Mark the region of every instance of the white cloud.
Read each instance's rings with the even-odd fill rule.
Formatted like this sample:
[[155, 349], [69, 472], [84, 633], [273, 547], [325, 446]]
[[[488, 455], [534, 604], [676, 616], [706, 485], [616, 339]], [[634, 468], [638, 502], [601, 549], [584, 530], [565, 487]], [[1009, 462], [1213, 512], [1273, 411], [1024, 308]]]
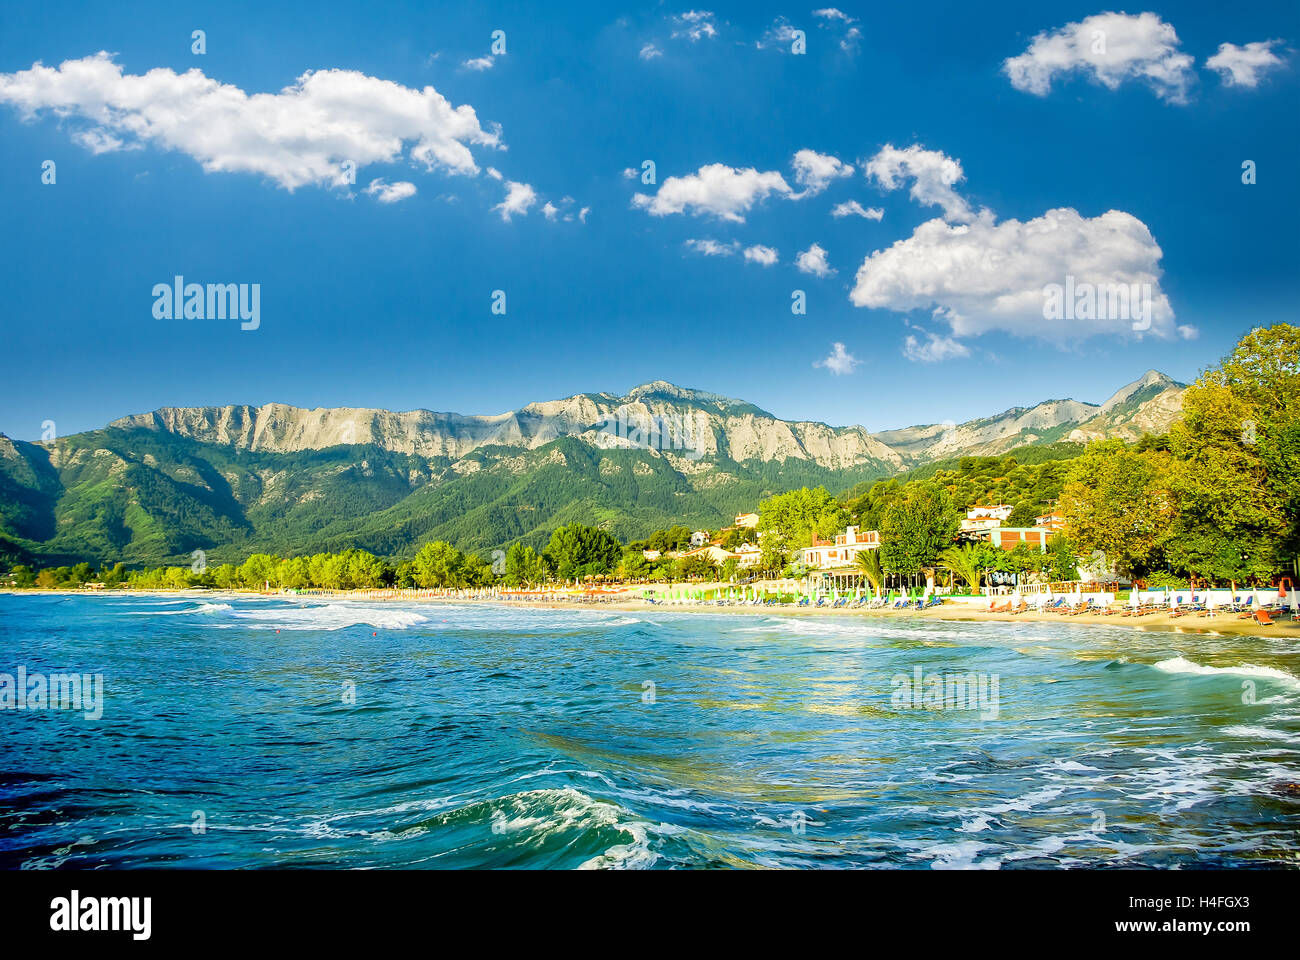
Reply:
[[712, 239], [692, 239], [685, 240], [685, 246], [689, 249], [707, 256], [732, 256], [739, 250], [740, 244], [735, 241], [728, 243], [721, 243]]
[[662, 52], [654, 43], [648, 42], [639, 50], [639, 57], [644, 60], [648, 60], [662, 56]]
[[883, 219], [883, 208], [864, 208], [857, 200], [851, 200], [836, 205], [831, 212], [833, 217], [838, 218], [849, 216], [857, 216], [867, 219], [878, 221]]
[[208, 172], [238, 172], [262, 174], [290, 191], [307, 184], [346, 186], [350, 181], [343, 163], [350, 161], [358, 167], [408, 158], [428, 168], [459, 174], [479, 173], [468, 144], [500, 146], [499, 132], [484, 130], [471, 106], [454, 107], [430, 85], [418, 90], [356, 72], [332, 69], [305, 73], [278, 93], [249, 94], [238, 87], [211, 79], [195, 68], [182, 74], [160, 67], [142, 75], [125, 74], [108, 53], [102, 52], [52, 68], [36, 63], [31, 69], [0, 75], [0, 99], [32, 118], [44, 109], [87, 126], [76, 132], [105, 151], [146, 144], [191, 155]]
[[104, 130], [94, 128], [72, 132], [71, 138], [74, 142], [97, 155], [122, 150], [129, 150], [142, 149], [143, 145], [138, 142], [128, 142], [117, 136]]
[[855, 305], [904, 312], [925, 308], [948, 323], [954, 336], [965, 337], [998, 330], [1011, 334], [1060, 341], [1100, 334], [1132, 335], [1133, 319], [1119, 314], [1102, 319], [1046, 320], [1046, 286], [1071, 282], [1075, 285], [1147, 284], [1150, 295], [1150, 334], [1165, 338], [1173, 334], [1174, 313], [1160, 286], [1162, 252], [1144, 222], [1116, 209], [1089, 220], [1070, 208], [1059, 208], [1029, 221], [1007, 220], [997, 224], [988, 210], [971, 224], [953, 225], [936, 218], [918, 226], [912, 235], [868, 256], [859, 268], [850, 298]]
[[373, 179], [364, 192], [368, 195], [375, 196], [378, 202], [387, 204], [397, 202], [415, 195], [418, 190], [413, 183], [403, 181], [388, 183], [382, 178]]
[[640, 175], [640, 171], [631, 167], [627, 167], [622, 172], [623, 179], [637, 179]]
[[855, 18], [836, 8], [823, 8], [812, 11], [812, 15], [822, 21], [817, 26], [834, 30], [842, 27], [846, 28], [839, 45], [842, 50], [849, 53], [855, 52], [862, 35], [859, 27], [850, 25], [857, 23]]
[[836, 341], [832, 346], [832, 350], [825, 359], [813, 362], [813, 366], [828, 369], [837, 376], [851, 373], [856, 366], [862, 362], [846, 350], [845, 344]]
[[548, 200], [543, 206], [541, 211], [548, 221], [554, 221], [559, 213], [559, 209]]
[[697, 215], [706, 214], [734, 222], [744, 222], [744, 216], [754, 204], [772, 194], [789, 196], [794, 192], [779, 172], [760, 172], [753, 168], [737, 169], [718, 163], [702, 166], [697, 173], [679, 177], [670, 177], [663, 181], [655, 195], [635, 194], [632, 201], [634, 207], [645, 209], [653, 216], [665, 216], [689, 211]]
[[927, 334], [927, 340], [922, 342], [912, 335], [907, 335], [904, 342], [903, 353], [906, 358], [915, 362], [933, 363], [956, 357], [969, 357], [969, 349], [963, 344], [949, 337], [944, 337], [931, 332]]
[[801, 149], [795, 153], [792, 162], [795, 182], [806, 188], [807, 195], [815, 195], [823, 191], [834, 179], [848, 177], [854, 173], [854, 167], [830, 155], [822, 155], [811, 149]]
[[795, 38], [796, 28], [784, 17], [778, 17], [766, 31], [760, 40], [755, 43], [756, 49], [778, 49], [784, 52], [790, 51]]
[[537, 199], [536, 191], [530, 185], [513, 181], [506, 181], [507, 194], [502, 203], [495, 206], [491, 209], [500, 211], [501, 218], [508, 223], [513, 215], [526, 215]]
[[676, 38], [686, 38], [693, 42], [706, 38], [711, 38], [717, 35], [713, 12], [692, 10], [676, 15], [672, 18], [675, 26], [672, 36]]
[[1273, 52], [1273, 47], [1280, 44], [1280, 39], [1247, 43], [1243, 47], [1228, 43], [1220, 44], [1218, 52], [1206, 60], [1206, 67], [1218, 71], [1224, 85], [1253, 88], [1258, 85], [1263, 74], [1282, 65], [1284, 60]]
[[503, 181], [503, 175], [494, 167], [488, 166], [485, 171], [487, 176], [494, 180], [499, 181]]
[[579, 212], [578, 216], [579, 222], [585, 223], [588, 214], [589, 214], [591, 207], [582, 207]]
[[774, 248], [760, 244], [756, 244], [746, 248], [743, 252], [744, 259], [753, 262], [766, 266], [774, 265], [778, 259], [778, 251]]
[[797, 268], [802, 272], [814, 275], [820, 278], [824, 278], [837, 272], [829, 266], [825, 249], [815, 242], [808, 249], [797, 254], [795, 261]]
[[1128, 80], [1140, 80], [1148, 84], [1160, 98], [1173, 102], [1185, 102], [1192, 75], [1193, 57], [1179, 51], [1179, 40], [1173, 27], [1154, 14], [1101, 13], [1053, 31], [1038, 34], [1023, 54], [1004, 60], [1003, 69], [1016, 89], [1045, 97], [1057, 76], [1077, 72], [1089, 75], [1112, 91]]
[[490, 56], [485, 56], [476, 58], [465, 60], [461, 66], [473, 71], [485, 71], [491, 69], [494, 65], [494, 58]]
[[899, 188], [907, 179], [912, 181], [910, 196], [919, 203], [940, 206], [948, 220], [963, 221], [973, 218], [973, 214], [968, 204], [952, 187], [965, 177], [960, 163], [939, 151], [927, 150], [916, 144], [901, 151], [888, 143], [865, 165], [865, 174], [870, 179], [874, 179], [883, 189], [892, 191]]

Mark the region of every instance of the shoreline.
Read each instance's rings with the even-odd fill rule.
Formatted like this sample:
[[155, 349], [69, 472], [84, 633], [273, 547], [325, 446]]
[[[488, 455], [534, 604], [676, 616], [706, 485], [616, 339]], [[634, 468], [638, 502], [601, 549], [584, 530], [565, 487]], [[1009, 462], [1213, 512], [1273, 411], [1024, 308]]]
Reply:
[[1175, 618], [1164, 612], [1135, 617], [1118, 614], [1082, 614], [1075, 616], [1031, 610], [1015, 614], [974, 609], [962, 604], [946, 604], [925, 610], [861, 609], [783, 605], [697, 604], [650, 603], [642, 599], [612, 597], [604, 601], [579, 598], [564, 600], [419, 596], [401, 597], [374, 596], [369, 590], [341, 591], [334, 595], [314, 596], [246, 591], [190, 590], [162, 591], [82, 591], [76, 590], [0, 589], [0, 595], [20, 596], [205, 598], [329, 599], [417, 603], [475, 604], [536, 609], [571, 610], [584, 609], [639, 613], [656, 611], [721, 615], [817, 616], [907, 619], [928, 619], [952, 622], [1039, 622], [1127, 627], [1131, 629], [1222, 636], [1300, 639], [1300, 620], [1284, 620], [1267, 626], [1229, 612], [1208, 618], [1190, 614]]

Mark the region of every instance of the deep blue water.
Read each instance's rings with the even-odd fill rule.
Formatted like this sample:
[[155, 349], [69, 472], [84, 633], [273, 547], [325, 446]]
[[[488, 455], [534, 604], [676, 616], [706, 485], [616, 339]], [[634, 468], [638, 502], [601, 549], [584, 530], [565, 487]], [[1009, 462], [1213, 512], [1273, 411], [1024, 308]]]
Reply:
[[[9, 867], [897, 867], [1296, 867], [1299, 832], [1300, 741], [1300, 654], [1296, 640], [1235, 639], [1070, 623], [982, 623], [767, 615], [507, 609], [493, 606], [299, 601], [221, 597], [69, 597], [0, 595], [0, 672], [103, 674], [103, 716], [96, 720], [68, 710], [0, 710], [0, 866]], [[895, 701], [892, 679], [921, 672], [997, 677], [997, 710], [912, 708]]]

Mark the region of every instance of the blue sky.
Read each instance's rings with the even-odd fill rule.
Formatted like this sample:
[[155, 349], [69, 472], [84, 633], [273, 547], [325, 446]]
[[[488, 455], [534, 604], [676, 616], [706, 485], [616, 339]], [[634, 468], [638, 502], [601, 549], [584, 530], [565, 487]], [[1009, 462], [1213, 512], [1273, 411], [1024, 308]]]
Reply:
[[[490, 413], [587, 390], [618, 392], [657, 377], [747, 399], [783, 417], [882, 428], [978, 416], [1059, 396], [1097, 402], [1150, 367], [1189, 381], [1253, 325], [1296, 320], [1300, 284], [1297, 8], [1293, 3], [1144, 5], [1118, 20], [1085, 3], [838, 5], [839, 16], [789, 4], [643, 6], [486, 4], [447, 6], [188, 5], [175, 3], [110, 9], [58, 3], [7, 9], [0, 37], [0, 274], [6, 294], [0, 432], [37, 440], [47, 419], [64, 435], [159, 406], [266, 402]], [[1065, 278], [1151, 282], [1154, 328], [1136, 335], [1127, 320], [1047, 322], [1037, 315], [1042, 285]], [[227, 319], [156, 320], [152, 288], [179, 274], [196, 283], [260, 283], [261, 327], [252, 332]], [[256, 106], [242, 94], [279, 94], [309, 71], [334, 84], [326, 97], [298, 93]], [[432, 113], [414, 133], [405, 109], [443, 98], [461, 113]], [[519, 212], [501, 209], [510, 182], [530, 187], [534, 201]], [[354, 184], [334, 182], [344, 153], [360, 151]], [[820, 249], [833, 274], [805, 272], [796, 259]], [[413, 184], [414, 195], [381, 203], [392, 184]], [[831, 214], [852, 200], [880, 218]], [[624, 175], [653, 159], [656, 183]], [[745, 257], [756, 246], [776, 250], [774, 264]], [[506, 315], [491, 313], [493, 290], [506, 291]], [[791, 314], [793, 290], [805, 291], [807, 314]], [[205, 30], [206, 54], [192, 53], [192, 30]], [[805, 31], [806, 53], [793, 53], [791, 28]], [[56, 183], [41, 183], [43, 161], [56, 162]], [[1243, 161], [1255, 162], [1256, 183], [1242, 184]], [[504, 31], [505, 53], [491, 53], [495, 30]], [[799, 175], [798, 152], [817, 161]]]

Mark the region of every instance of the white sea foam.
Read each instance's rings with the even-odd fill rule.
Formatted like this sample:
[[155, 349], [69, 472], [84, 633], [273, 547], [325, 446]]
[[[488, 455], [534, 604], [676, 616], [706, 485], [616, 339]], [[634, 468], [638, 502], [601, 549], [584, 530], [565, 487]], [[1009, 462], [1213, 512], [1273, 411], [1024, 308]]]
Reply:
[[1222, 732], [1226, 735], [1246, 739], [1255, 739], [1276, 740], [1294, 743], [1300, 743], [1300, 737], [1293, 733], [1256, 725], [1233, 725], [1223, 728]]
[[1232, 675], [1270, 679], [1278, 681], [1288, 686], [1300, 689], [1300, 680], [1289, 673], [1277, 668], [1247, 664], [1224, 667], [1217, 667], [1202, 665], [1179, 656], [1154, 663], [1155, 668], [1167, 673], [1209, 676], [1210, 675]]
[[231, 619], [245, 624], [285, 630], [327, 630], [332, 631], [362, 624], [382, 629], [400, 630], [428, 622], [430, 618], [421, 613], [388, 604], [371, 605], [347, 602], [323, 604], [307, 604], [252, 611], [235, 611]]
[[192, 612], [202, 614], [215, 613], [232, 610], [232, 605], [225, 603], [202, 603]]
[[597, 800], [571, 787], [559, 789], [543, 789], [515, 794], [492, 801], [492, 829], [495, 834], [508, 835], [525, 831], [533, 838], [542, 837], [555, 832], [574, 829], [585, 830], [612, 828], [628, 836], [629, 843], [613, 845], [603, 853], [589, 859], [580, 865], [578, 869], [632, 869], [649, 867], [660, 855], [651, 850], [650, 824], [644, 821], [624, 819], [627, 811], [615, 804]]

